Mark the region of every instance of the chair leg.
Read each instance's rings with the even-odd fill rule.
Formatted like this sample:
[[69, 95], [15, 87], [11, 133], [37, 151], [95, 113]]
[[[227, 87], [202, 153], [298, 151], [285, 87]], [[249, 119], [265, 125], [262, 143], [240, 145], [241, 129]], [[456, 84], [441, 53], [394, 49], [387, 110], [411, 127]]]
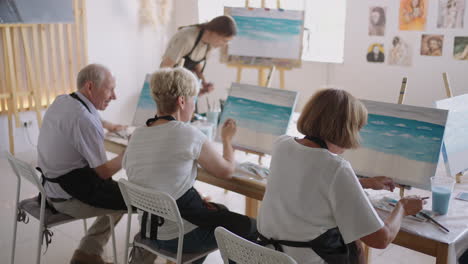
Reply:
[[15, 206], [15, 210], [13, 214], [13, 221], [14, 225], [13, 230], [12, 247], [10, 259], [10, 264], [14, 264], [15, 256], [16, 243], [17, 231], [17, 221], [18, 209], [20, 190], [20, 180], [18, 180], [16, 197]]
[[114, 228], [114, 221], [112, 215], [108, 215], [110, 224], [112, 239], [113, 255], [114, 259], [114, 263], [116, 264], [118, 263], [116, 247], [115, 233]]
[[86, 219], [83, 219], [84, 229], [84, 233], [86, 236], [87, 232], [87, 223]]
[[37, 250], [36, 257], [36, 264], [40, 264], [41, 255], [42, 245], [42, 235], [44, 228], [41, 221], [40, 221], [39, 225], [40, 225], [39, 229], [38, 240]]

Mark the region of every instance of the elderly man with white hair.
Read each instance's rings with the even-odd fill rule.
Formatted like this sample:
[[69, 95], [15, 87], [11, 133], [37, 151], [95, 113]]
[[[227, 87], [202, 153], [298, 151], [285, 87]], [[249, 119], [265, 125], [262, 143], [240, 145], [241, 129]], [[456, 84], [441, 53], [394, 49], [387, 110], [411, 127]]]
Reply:
[[77, 78], [77, 91], [67, 95], [58, 96], [45, 114], [38, 141], [38, 164], [40, 168], [49, 206], [62, 213], [78, 218], [98, 216], [96, 220], [81, 241], [71, 260], [70, 264], [82, 264], [86, 263], [101, 264], [106, 263], [102, 260], [101, 255], [110, 235], [110, 223], [107, 215], [112, 215], [115, 222], [119, 221], [126, 207], [117, 183], [111, 177], [121, 169], [122, 153], [111, 160], [107, 160], [104, 144], [104, 127], [114, 131], [124, 127], [101, 120], [98, 110], [105, 110], [109, 103], [116, 98], [115, 91], [115, 79], [107, 68], [98, 64], [90, 64], [80, 71]]

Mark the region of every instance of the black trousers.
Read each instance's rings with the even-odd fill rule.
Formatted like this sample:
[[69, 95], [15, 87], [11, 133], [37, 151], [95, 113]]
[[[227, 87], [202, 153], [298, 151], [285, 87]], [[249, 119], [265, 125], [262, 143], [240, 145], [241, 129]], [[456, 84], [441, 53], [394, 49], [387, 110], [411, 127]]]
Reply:
[[119, 188], [118, 183], [110, 178], [105, 180], [99, 177], [95, 170], [89, 167], [76, 169], [66, 174], [54, 179], [46, 179], [46, 181], [57, 183], [70, 195], [77, 200], [95, 207], [116, 210], [126, 210], [127, 208]]

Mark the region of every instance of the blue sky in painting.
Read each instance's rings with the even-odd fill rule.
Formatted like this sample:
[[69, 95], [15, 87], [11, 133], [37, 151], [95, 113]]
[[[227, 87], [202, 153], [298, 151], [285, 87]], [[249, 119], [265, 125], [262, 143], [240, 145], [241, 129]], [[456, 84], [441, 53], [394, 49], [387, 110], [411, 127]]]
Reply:
[[302, 20], [278, 19], [273, 18], [257, 17], [237, 16], [233, 16], [236, 22], [238, 29], [238, 37], [245, 37], [253, 40], [270, 41], [289, 41], [284, 38], [291, 37], [297, 37], [301, 32], [302, 24]]

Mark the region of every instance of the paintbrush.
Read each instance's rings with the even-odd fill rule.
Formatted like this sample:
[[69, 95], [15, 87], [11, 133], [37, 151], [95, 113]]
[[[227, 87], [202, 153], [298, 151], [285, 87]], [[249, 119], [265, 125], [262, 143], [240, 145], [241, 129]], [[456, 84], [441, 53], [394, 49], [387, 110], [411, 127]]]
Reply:
[[[448, 229], [434, 219], [432, 217], [421, 211], [418, 214], [425, 218], [437, 226], [447, 232], [450, 232], [449, 229]], [[391, 203], [388, 203], [390, 206], [395, 207], [395, 205]], [[425, 196], [423, 199], [426, 198]], [[428, 196], [427, 198], [429, 198]]]

